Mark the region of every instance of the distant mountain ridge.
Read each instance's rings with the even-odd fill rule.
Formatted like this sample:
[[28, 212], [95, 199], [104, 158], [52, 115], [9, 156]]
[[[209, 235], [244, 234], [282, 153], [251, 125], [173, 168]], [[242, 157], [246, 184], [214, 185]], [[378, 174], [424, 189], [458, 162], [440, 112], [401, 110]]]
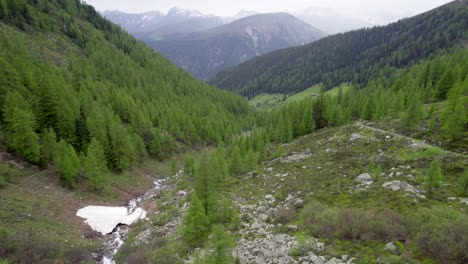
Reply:
[[102, 16], [104, 16], [138, 38], [147, 37], [149, 34], [152, 38], [159, 39], [181, 35], [211, 28], [224, 24], [222, 18], [214, 15], [206, 15], [196, 10], [174, 7], [165, 14], [159, 11], [154, 11], [136, 14], [132, 14], [119, 11], [104, 11]]
[[286, 13], [273, 13], [271, 14], [259, 14], [243, 18], [224, 25], [203, 31], [193, 33], [180, 38], [157, 40], [150, 38], [142, 39], [156, 50], [161, 52], [174, 62], [197, 78], [206, 79], [212, 77], [217, 73], [227, 67], [233, 66], [246, 61], [254, 57], [279, 49], [307, 44], [325, 36], [326, 34], [293, 16]]
[[318, 83], [323, 83], [327, 89], [348, 82], [363, 86], [370, 80], [395, 68], [407, 67], [433, 54], [453, 47], [465, 39], [468, 34], [468, 0], [458, 0], [425, 13], [384, 26], [356, 30], [345, 33], [333, 35], [304, 46], [280, 50], [258, 57], [235, 67], [227, 69], [217, 75], [210, 82], [218, 87], [237, 92], [250, 97], [262, 93], [280, 93], [287, 94], [300, 92]]

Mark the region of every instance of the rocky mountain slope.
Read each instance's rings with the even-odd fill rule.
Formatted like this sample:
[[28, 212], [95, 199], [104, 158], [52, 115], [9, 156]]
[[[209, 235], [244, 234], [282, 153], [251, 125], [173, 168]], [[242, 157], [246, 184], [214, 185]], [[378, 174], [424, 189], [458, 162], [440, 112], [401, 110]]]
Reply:
[[233, 91], [240, 92], [244, 95], [252, 97], [263, 92], [268, 93], [280, 93], [287, 94], [300, 92], [318, 83], [324, 83], [327, 89], [337, 86], [345, 82], [349, 82], [360, 85], [366, 85], [368, 81], [380, 75], [384, 75], [394, 68], [406, 67], [444, 49], [449, 49], [458, 44], [465, 38], [467, 30], [468, 1], [462, 0], [453, 2], [417, 16], [399, 21], [386, 26], [358, 30], [327, 37], [313, 43], [300, 47], [281, 50], [264, 55], [232, 68], [224, 70], [209, 82], [219, 87]]
[[202, 79], [207, 79], [213, 76], [220, 71], [227, 67], [231, 67], [255, 57], [278, 49], [306, 44], [322, 38], [325, 34], [319, 30], [296, 18], [286, 13], [276, 13], [272, 14], [262, 14], [250, 16], [219, 27], [204, 31], [193, 33], [185, 37], [169, 39], [165, 39], [158, 41], [146, 38], [145, 41], [156, 50], [165, 55], [175, 63], [196, 77]]

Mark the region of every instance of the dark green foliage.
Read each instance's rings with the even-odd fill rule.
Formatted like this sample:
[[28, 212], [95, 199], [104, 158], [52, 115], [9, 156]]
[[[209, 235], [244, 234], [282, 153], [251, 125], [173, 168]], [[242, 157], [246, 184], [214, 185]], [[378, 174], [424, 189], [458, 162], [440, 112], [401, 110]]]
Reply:
[[[351, 82], [359, 86], [364, 86], [371, 80], [388, 73], [394, 67], [400, 68], [411, 65], [440, 51], [457, 46], [466, 34], [467, 24], [468, 5], [466, 1], [454, 1], [447, 5], [409, 19], [404, 19], [386, 26], [357, 30], [341, 34], [330, 36], [302, 47], [285, 49], [259, 57], [233, 68], [227, 69], [211, 80], [213, 84], [226, 89], [239, 92], [248, 97], [252, 97], [263, 92], [288, 94], [302, 91], [318, 83], [323, 83], [327, 89], [340, 85], [345, 82]], [[438, 69], [431, 72], [435, 81], [432, 85], [437, 83], [444, 69]], [[441, 87], [441, 97], [447, 91], [445, 87]], [[448, 75], [446, 85], [451, 82]]]

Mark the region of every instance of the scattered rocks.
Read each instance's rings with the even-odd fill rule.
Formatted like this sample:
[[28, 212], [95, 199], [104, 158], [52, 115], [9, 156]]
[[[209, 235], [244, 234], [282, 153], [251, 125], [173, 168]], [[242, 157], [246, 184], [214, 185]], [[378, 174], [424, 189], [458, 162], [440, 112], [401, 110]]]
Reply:
[[373, 183], [372, 178], [369, 173], [362, 173], [364, 174], [360, 174], [355, 180], [357, 182], [367, 184], [369, 185]]
[[390, 242], [386, 244], [384, 248], [384, 251], [388, 251], [391, 252], [396, 255], [399, 255], [400, 253], [398, 248], [394, 242]]
[[309, 158], [313, 155], [312, 154], [309, 149], [308, 149], [303, 152], [299, 153], [294, 153], [294, 152], [290, 155], [284, 158], [280, 158], [280, 162], [285, 163], [298, 162]]
[[364, 174], [360, 174], [355, 180], [358, 184], [355, 188], [355, 191], [360, 192], [358, 191], [363, 191], [367, 189], [372, 185], [373, 181], [371, 176], [367, 173], [362, 173]]
[[266, 198], [267, 203], [271, 204], [275, 202], [275, 199], [273, 195], [265, 195], [265, 200]]
[[402, 190], [407, 193], [405, 196], [416, 196], [423, 199], [427, 198], [424, 195], [420, 194], [420, 190], [418, 189], [414, 186], [407, 182], [403, 181], [395, 180], [396, 181], [385, 182], [382, 186], [383, 188], [391, 190], [395, 192], [401, 190]]
[[353, 141], [365, 138], [363, 135], [357, 133], [353, 133], [352, 135], [351, 133], [349, 140], [352, 141]]

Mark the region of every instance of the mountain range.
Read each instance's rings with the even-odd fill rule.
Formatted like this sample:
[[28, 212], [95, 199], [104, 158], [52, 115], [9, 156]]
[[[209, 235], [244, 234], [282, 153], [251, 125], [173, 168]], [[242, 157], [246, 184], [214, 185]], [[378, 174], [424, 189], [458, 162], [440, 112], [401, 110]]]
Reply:
[[172, 61], [199, 79], [209, 79], [225, 68], [237, 65], [254, 57], [279, 49], [306, 44], [322, 38], [326, 34], [291, 15], [284, 13], [274, 13], [272, 14], [260, 14], [246, 17], [221, 26], [187, 35], [182, 37], [159, 40], [152, 38], [144, 38], [144, 41], [152, 47], [166, 56]]
[[468, 1], [454, 1], [443, 6], [411, 18], [404, 19], [386, 26], [367, 28], [333, 35], [301, 47], [294, 47], [273, 52], [256, 58], [233, 68], [226, 69], [210, 81], [214, 85], [249, 96], [254, 96], [261, 93], [283, 93], [288, 94], [303, 91], [316, 84], [323, 83], [326, 88], [332, 88], [346, 82], [351, 82], [361, 86], [366, 85], [369, 80], [389, 71], [393, 68], [400, 68], [409, 66], [435, 53], [449, 49], [460, 43], [462, 39], [466, 38], [468, 23], [466, 18], [468, 14]]
[[254, 11], [241, 11], [233, 17], [227, 18], [218, 17], [213, 15], [207, 15], [195, 10], [182, 9], [174, 7], [165, 15], [158, 11], [139, 14], [128, 14], [117, 11], [105, 11], [103, 15], [166, 56], [173, 62], [199, 79], [206, 80], [212, 77], [225, 68], [237, 65], [254, 57], [279, 49], [307, 44], [323, 37], [327, 34], [287, 13], [258, 14]]

